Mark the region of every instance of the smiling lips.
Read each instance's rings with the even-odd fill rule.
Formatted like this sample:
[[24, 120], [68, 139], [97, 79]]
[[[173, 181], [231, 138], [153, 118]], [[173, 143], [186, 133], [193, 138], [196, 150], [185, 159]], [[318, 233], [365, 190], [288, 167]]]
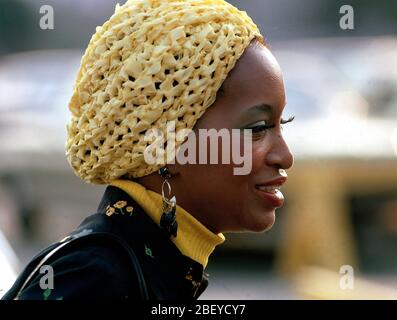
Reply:
[[256, 186], [257, 188], [258, 189], [265, 192], [276, 193], [277, 190], [278, 192], [281, 187], [281, 185], [276, 185], [274, 186]]
[[284, 201], [284, 197], [281, 191], [280, 190], [282, 186], [286, 181], [286, 177], [283, 177], [267, 182], [255, 185], [255, 189], [259, 192], [258, 193], [261, 197], [263, 199], [269, 204], [272, 206], [276, 207], [280, 207], [283, 205]]

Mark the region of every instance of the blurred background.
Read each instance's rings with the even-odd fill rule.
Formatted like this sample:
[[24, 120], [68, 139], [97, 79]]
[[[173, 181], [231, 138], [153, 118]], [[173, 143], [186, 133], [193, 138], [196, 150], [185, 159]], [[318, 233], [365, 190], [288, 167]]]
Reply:
[[[217, 249], [209, 263], [210, 284], [202, 299], [304, 299], [397, 298], [397, 22], [397, 2], [361, 0], [348, 1], [322, 0], [251, 0], [230, 2], [248, 13], [260, 27], [284, 72], [288, 102], [284, 116], [295, 115], [297, 120], [284, 127], [285, 138], [295, 156], [295, 165], [289, 173], [289, 181], [283, 189], [286, 197], [285, 206], [278, 211], [276, 224], [270, 232], [259, 234], [226, 234], [227, 242]], [[66, 125], [69, 115], [67, 106], [82, 55], [95, 29], [111, 16], [117, 0], [0, 0], [0, 297], [13, 282], [14, 278], [37, 251], [60, 239], [78, 225], [85, 216], [94, 213], [104, 190], [103, 186], [88, 185], [77, 178], [69, 167], [64, 152]], [[40, 29], [40, 7], [50, 5], [54, 11], [54, 30]], [[342, 30], [340, 7], [347, 3], [354, 9], [354, 29]], [[354, 273], [354, 288], [346, 289], [342, 284], [347, 275], [343, 266], [349, 266]]]

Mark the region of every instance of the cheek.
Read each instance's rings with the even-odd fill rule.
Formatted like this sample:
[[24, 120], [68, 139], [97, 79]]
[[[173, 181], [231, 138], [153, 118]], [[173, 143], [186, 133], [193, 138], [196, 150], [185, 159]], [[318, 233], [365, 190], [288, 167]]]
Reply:
[[[266, 166], [266, 158], [268, 151], [268, 147], [263, 141], [256, 141], [252, 143], [252, 168], [248, 175], [235, 175], [234, 172], [235, 165], [233, 164], [209, 168], [206, 174], [210, 174], [221, 178], [216, 181], [211, 187], [214, 196], [217, 195], [218, 202], [216, 206], [220, 213], [227, 222], [226, 227], [236, 231], [247, 230], [259, 232], [269, 229], [274, 222], [274, 217], [273, 213], [264, 208], [262, 203], [253, 191], [254, 187], [254, 177], [264, 170], [264, 166]], [[218, 201], [221, 197], [222, 201]]]
[[231, 224], [236, 224], [236, 221], [243, 211], [247, 197], [247, 193], [249, 182], [249, 175], [235, 175], [234, 170], [235, 166], [232, 164], [224, 164], [222, 165], [209, 165], [201, 175], [201, 181], [206, 181], [208, 187], [205, 191], [210, 199], [209, 202], [212, 202], [212, 208], [216, 210], [218, 215], [223, 217], [221, 218]]
[[254, 183], [259, 177], [265, 175], [264, 170], [266, 170], [266, 160], [268, 152], [268, 148], [266, 144], [261, 140], [252, 143], [252, 169], [247, 185], [248, 189], [246, 190], [245, 197], [242, 202], [244, 204], [241, 215], [241, 225], [247, 230], [258, 232], [262, 232], [270, 229], [274, 223], [275, 217], [273, 208], [263, 206], [263, 202], [255, 192], [255, 188]]
[[[184, 165], [181, 166], [182, 176], [187, 179], [185, 185], [190, 185], [189, 197], [194, 203], [194, 207], [198, 208], [200, 212], [212, 217], [216, 213], [216, 219], [219, 226], [228, 230], [253, 230], [251, 231], [263, 230], [266, 226], [271, 224], [271, 221], [263, 221], [266, 217], [263, 216], [263, 208], [259, 201], [253, 193], [253, 178], [258, 172], [262, 171], [265, 164], [267, 149], [263, 141], [254, 141], [252, 144], [252, 167], [250, 172], [246, 175], [238, 175], [234, 174], [234, 169], [242, 166], [233, 164], [232, 160], [230, 164]], [[218, 150], [218, 160], [221, 160], [222, 148], [220, 144]], [[195, 189], [192, 196], [192, 189]]]
[[268, 151], [267, 148], [266, 144], [262, 141], [257, 141], [252, 143], [252, 174], [254, 174], [262, 170], [262, 169], [266, 164], [266, 159]]
[[[251, 169], [247, 174], [241, 175], [235, 175], [235, 168], [244, 166], [241, 163], [237, 164], [232, 163], [228, 165], [210, 166], [205, 174], [203, 171], [203, 175], [216, 176], [217, 179], [211, 187], [214, 194], [223, 194], [222, 198], [227, 201], [223, 205], [229, 214], [240, 218], [238, 219], [244, 218], [245, 214], [255, 201], [256, 204], [257, 200], [252, 194], [252, 189], [254, 186], [253, 178], [260, 172], [261, 172], [266, 164], [266, 157], [268, 152], [267, 147], [263, 141], [252, 141], [251, 165]], [[243, 150], [241, 147], [240, 152], [241, 157], [240, 161], [251, 161], [243, 158]], [[244, 141], [240, 141], [240, 146], [243, 146]], [[234, 145], [233, 147], [239, 147]]]

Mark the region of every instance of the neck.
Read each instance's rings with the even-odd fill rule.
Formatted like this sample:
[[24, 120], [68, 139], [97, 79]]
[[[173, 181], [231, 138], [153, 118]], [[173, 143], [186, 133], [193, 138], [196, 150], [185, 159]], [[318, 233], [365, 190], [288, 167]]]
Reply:
[[[172, 194], [176, 196], [178, 205], [185, 209], [191, 215], [213, 233], [216, 234], [222, 233], [222, 229], [218, 225], [217, 221], [213, 221], [216, 219], [216, 215], [208, 216], [203, 213], [209, 211], [204, 208], [197, 208], [197, 206], [193, 204], [189, 200], [191, 195], [189, 193], [190, 191], [185, 187], [186, 183], [183, 183], [178, 175], [179, 174], [172, 174], [171, 180], [169, 180], [172, 186]], [[140, 184], [146, 188], [146, 189], [151, 190], [161, 195], [161, 187], [163, 182], [163, 178], [157, 174], [152, 174], [143, 177], [137, 178], [133, 181]]]
[[[212, 232], [199, 221], [185, 210], [179, 205], [177, 205], [176, 216], [178, 227], [177, 237], [171, 237], [171, 240], [183, 254], [200, 263], [206, 268], [209, 256], [213, 251], [217, 245], [223, 243], [225, 239], [222, 233], [216, 234]], [[159, 226], [162, 213], [162, 198], [161, 194], [150, 190], [138, 183], [127, 180], [115, 180], [110, 184], [123, 190], [133, 198], [153, 220]]]

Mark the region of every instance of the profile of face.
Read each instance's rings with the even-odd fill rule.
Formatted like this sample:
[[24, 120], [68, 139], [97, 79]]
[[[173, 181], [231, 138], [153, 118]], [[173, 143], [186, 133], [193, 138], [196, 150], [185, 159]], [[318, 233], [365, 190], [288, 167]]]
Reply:
[[[200, 129], [252, 129], [252, 166], [249, 174], [239, 175], [234, 174], [235, 164], [204, 164], [178, 163], [167, 165], [171, 173], [177, 173], [171, 179], [172, 192], [176, 197], [177, 203], [213, 232], [265, 231], [271, 228], [275, 221], [275, 210], [282, 205], [282, 195], [268, 194], [263, 186], [278, 179], [275, 183], [280, 186], [285, 180], [286, 172], [293, 164], [293, 157], [282, 135], [282, 114], [286, 101], [282, 72], [276, 60], [268, 48], [253, 39], [222, 85], [222, 92], [218, 93], [215, 103], [209, 107], [193, 128], [196, 133]], [[137, 179], [149, 188], [158, 189], [160, 176], [149, 176]]]

